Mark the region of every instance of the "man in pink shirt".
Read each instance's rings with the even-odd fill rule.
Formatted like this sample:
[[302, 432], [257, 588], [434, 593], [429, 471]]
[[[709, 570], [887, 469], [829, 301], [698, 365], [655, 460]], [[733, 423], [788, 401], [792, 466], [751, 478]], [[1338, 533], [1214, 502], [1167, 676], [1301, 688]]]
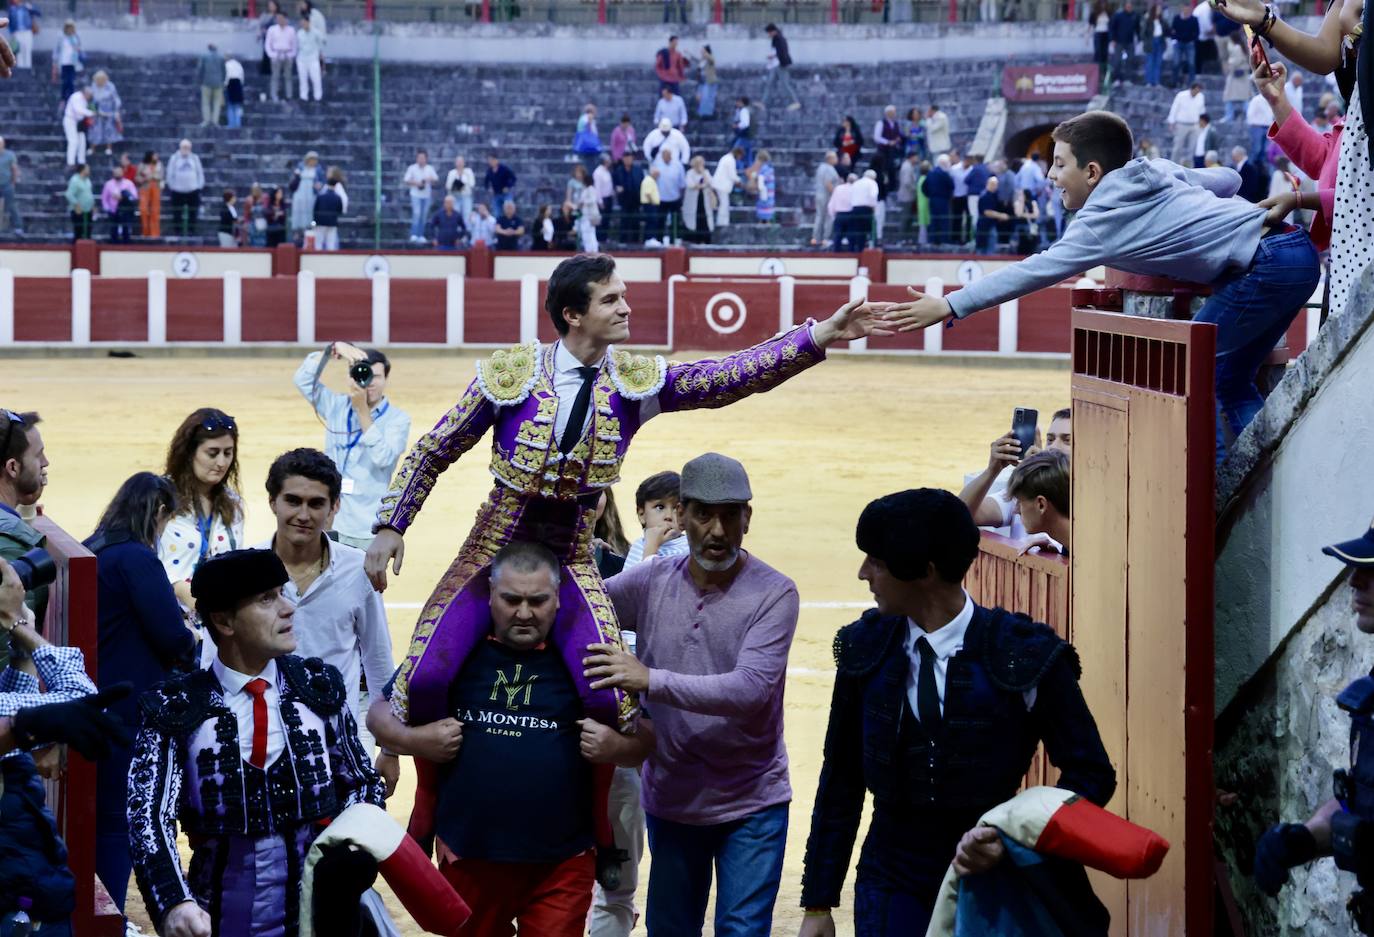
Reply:
[[799, 593], [790, 579], [740, 548], [751, 518], [751, 489], [743, 465], [725, 456], [709, 452], [688, 462], [682, 470], [678, 515], [688, 541], [689, 554], [638, 565], [605, 583], [623, 629], [637, 632], [637, 658], [610, 645], [591, 645], [586, 674], [599, 686], [617, 686], [636, 691], [654, 721], [657, 747], [643, 766], [642, 793], [652, 858], [646, 917], [650, 935], [701, 934], [714, 870], [717, 875], [714, 933], [720, 937], [752, 937], [770, 933], [783, 862], [791, 792], [783, 733], [783, 701], [787, 659], [798, 619]]

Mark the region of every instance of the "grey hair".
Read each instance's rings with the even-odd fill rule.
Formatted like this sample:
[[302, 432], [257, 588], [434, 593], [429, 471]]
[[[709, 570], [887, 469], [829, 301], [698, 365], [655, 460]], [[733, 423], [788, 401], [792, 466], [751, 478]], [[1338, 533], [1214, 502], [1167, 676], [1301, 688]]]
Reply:
[[508, 567], [517, 572], [532, 572], [542, 569], [548, 570], [556, 590], [561, 583], [560, 564], [554, 553], [542, 544], [525, 541], [514, 541], [499, 550], [491, 562], [490, 575], [493, 580], [497, 578], [501, 570]]

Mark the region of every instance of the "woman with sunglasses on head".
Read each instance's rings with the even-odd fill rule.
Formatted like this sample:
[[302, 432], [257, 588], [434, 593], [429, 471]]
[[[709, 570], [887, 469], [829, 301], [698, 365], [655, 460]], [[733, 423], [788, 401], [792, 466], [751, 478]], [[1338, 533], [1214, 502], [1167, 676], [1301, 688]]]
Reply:
[[[132, 731], [140, 725], [138, 698], [141, 693], [166, 679], [177, 666], [193, 667], [194, 634], [186, 625], [176, 595], [166, 578], [160, 575], [160, 561], [156, 550], [163, 531], [178, 512], [178, 497], [171, 480], [150, 472], [139, 472], [122, 484], [84, 545], [97, 556], [98, 620], [98, 671], [101, 688], [124, 682], [132, 684], [132, 693], [109, 707]], [[129, 770], [133, 753], [132, 744], [113, 745], [111, 754], [97, 765], [96, 870], [117, 907], [123, 912], [132, 865], [127, 818]]]
[[209, 557], [236, 549], [244, 543], [242, 502], [238, 492], [239, 484], [237, 452], [238, 432], [234, 418], [214, 408], [201, 408], [189, 415], [177, 429], [168, 450], [165, 473], [175, 489], [180, 507], [167, 524], [159, 539], [158, 555], [180, 601], [190, 609], [194, 604], [190, 592], [190, 580], [198, 566]]

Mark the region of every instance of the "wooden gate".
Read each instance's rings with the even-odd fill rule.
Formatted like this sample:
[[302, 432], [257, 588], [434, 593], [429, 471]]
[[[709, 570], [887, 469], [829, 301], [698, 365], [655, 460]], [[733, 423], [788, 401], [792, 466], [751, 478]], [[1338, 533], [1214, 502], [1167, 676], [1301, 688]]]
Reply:
[[1129, 884], [1097, 875], [1093, 884], [1113, 915], [1112, 937], [1202, 937], [1212, 931], [1213, 698], [1214, 390], [1215, 327], [1209, 324], [1157, 320], [1075, 309], [1073, 315], [1073, 451], [1072, 636], [1083, 663], [1082, 686], [1118, 775], [1118, 788], [1110, 809], [1165, 836], [1173, 845], [1161, 871], [1150, 879]]

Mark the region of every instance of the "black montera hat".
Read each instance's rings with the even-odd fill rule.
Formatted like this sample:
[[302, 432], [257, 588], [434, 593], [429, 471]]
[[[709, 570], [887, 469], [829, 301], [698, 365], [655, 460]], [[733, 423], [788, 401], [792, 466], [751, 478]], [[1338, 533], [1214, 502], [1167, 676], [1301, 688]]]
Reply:
[[210, 612], [231, 610], [241, 601], [285, 584], [289, 578], [283, 563], [273, 551], [261, 549], [246, 549], [233, 551], [210, 558], [200, 565], [193, 576], [191, 590], [196, 602], [196, 609], [204, 619]]

